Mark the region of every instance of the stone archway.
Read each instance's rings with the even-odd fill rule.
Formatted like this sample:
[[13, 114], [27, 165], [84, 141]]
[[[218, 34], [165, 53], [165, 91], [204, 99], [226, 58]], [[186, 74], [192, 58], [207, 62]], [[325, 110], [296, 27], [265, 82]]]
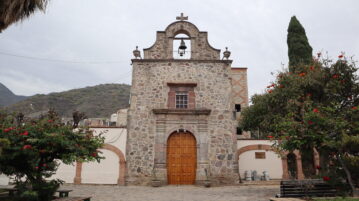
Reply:
[[[304, 175], [302, 167], [302, 161], [300, 152], [297, 150], [296, 150], [292, 152], [295, 156], [296, 168], [296, 176], [298, 180], [302, 180], [305, 178]], [[288, 155], [291, 152], [286, 151], [281, 153], [282, 157], [283, 175], [282, 179], [290, 179], [290, 177], [288, 167]]]
[[[277, 162], [275, 163], [268, 163], [272, 160], [256, 160], [253, 158], [249, 159], [246, 157], [253, 156], [244, 154], [245, 153], [251, 151], [268, 151], [272, 152], [273, 156], [268, 156], [269, 152], [265, 158], [270, 157], [274, 157], [275, 153], [273, 148], [269, 145], [263, 144], [251, 144], [253, 145], [249, 145], [239, 148], [236, 153], [236, 157], [238, 165], [238, 171], [243, 171], [249, 169], [247, 168], [252, 169], [253, 167], [258, 165], [261, 164], [260, 167], [254, 169], [262, 171], [263, 164], [264, 166], [271, 164], [269, 169], [266, 169], [267, 172], [268, 170], [272, 176], [272, 174], [276, 175], [275, 178], [280, 178], [282, 177], [282, 173], [280, 170], [281, 166], [279, 157], [278, 159], [277, 157]], [[248, 160], [254, 160], [256, 161], [251, 161], [250, 164], [243, 162]], [[243, 155], [244, 153], [243, 157], [241, 158], [242, 153]]]
[[[249, 145], [242, 147], [241, 148], [237, 150], [237, 155], [236, 157], [238, 161], [240, 155], [245, 152], [253, 150], [259, 150], [274, 151], [272, 147], [270, 145], [260, 144], [256, 144], [254, 145]], [[296, 150], [292, 153], [296, 155], [296, 165], [297, 179], [301, 180], [304, 179], [304, 176], [302, 168], [301, 154], [300, 153], [298, 150]], [[280, 155], [281, 155], [282, 165], [283, 172], [282, 179], [289, 179], [289, 174], [288, 167], [287, 154], [288, 156], [289, 152], [281, 152]]]
[[257, 144], [253, 145], [249, 145], [242, 147], [241, 148], [237, 150], [237, 159], [242, 153], [253, 150], [258, 150], [273, 151], [272, 147], [269, 145], [260, 144]]
[[[125, 185], [125, 177], [126, 167], [126, 163], [124, 155], [121, 150], [114, 146], [109, 144], [104, 144], [104, 146], [100, 149], [103, 149], [111, 151], [117, 155], [119, 159], [119, 176], [117, 180], [117, 184], [120, 185]], [[81, 179], [83, 162], [77, 162], [76, 165], [76, 172], [74, 180], [74, 184], [81, 184]]]

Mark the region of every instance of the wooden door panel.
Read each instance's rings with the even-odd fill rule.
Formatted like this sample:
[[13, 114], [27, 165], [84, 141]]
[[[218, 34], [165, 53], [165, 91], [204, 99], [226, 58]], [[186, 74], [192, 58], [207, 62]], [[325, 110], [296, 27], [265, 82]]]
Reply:
[[168, 145], [167, 150], [167, 164], [168, 184], [194, 184], [195, 180], [196, 168], [196, 141], [193, 135], [189, 133], [174, 133], [169, 137], [167, 145]]

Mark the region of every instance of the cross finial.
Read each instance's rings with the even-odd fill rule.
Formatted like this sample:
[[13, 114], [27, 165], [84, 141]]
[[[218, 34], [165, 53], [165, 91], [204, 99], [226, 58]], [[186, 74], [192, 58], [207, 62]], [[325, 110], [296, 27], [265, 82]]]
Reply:
[[184, 16], [184, 15], [182, 12], [181, 15], [176, 17], [176, 20], [185, 21], [183, 20], [188, 20], [188, 16]]

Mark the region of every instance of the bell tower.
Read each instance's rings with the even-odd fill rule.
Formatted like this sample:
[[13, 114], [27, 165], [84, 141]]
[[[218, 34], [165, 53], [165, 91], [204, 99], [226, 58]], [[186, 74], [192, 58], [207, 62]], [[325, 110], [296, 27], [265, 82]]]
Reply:
[[[232, 94], [232, 70], [231, 66], [232, 60], [228, 60], [230, 53], [227, 49], [222, 60], [220, 56], [221, 50], [212, 47], [208, 42], [207, 32], [200, 31], [196, 26], [188, 21], [188, 17], [182, 14], [163, 31], [157, 31], [155, 43], [151, 47], [143, 49], [144, 56], [141, 58], [141, 53], [137, 48], [134, 52], [131, 93], [130, 106], [128, 113], [126, 160], [127, 166], [126, 182], [130, 185], [149, 185], [154, 178], [161, 181], [162, 185], [173, 184], [200, 184], [209, 179], [213, 185], [221, 183], [233, 184], [239, 182], [238, 171], [238, 159], [236, 155], [237, 142], [236, 133], [237, 120], [234, 114], [235, 103]], [[174, 41], [178, 41], [178, 47], [174, 47]]]

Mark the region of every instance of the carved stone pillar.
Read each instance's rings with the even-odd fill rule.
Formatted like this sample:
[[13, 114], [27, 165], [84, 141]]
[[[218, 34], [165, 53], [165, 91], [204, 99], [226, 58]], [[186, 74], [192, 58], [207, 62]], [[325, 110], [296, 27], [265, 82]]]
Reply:
[[287, 154], [289, 153], [285, 153], [285, 155], [281, 157], [282, 163], [283, 174], [282, 175], [282, 179], [289, 179], [288, 163], [287, 158]]
[[297, 149], [295, 152], [294, 150], [294, 154], [296, 155], [297, 173], [297, 179], [299, 180], [303, 180], [305, 177], [303, 172], [302, 163], [301, 154]]
[[76, 172], [74, 180], [74, 184], [81, 184], [81, 180], [82, 166], [82, 162], [76, 162]]

